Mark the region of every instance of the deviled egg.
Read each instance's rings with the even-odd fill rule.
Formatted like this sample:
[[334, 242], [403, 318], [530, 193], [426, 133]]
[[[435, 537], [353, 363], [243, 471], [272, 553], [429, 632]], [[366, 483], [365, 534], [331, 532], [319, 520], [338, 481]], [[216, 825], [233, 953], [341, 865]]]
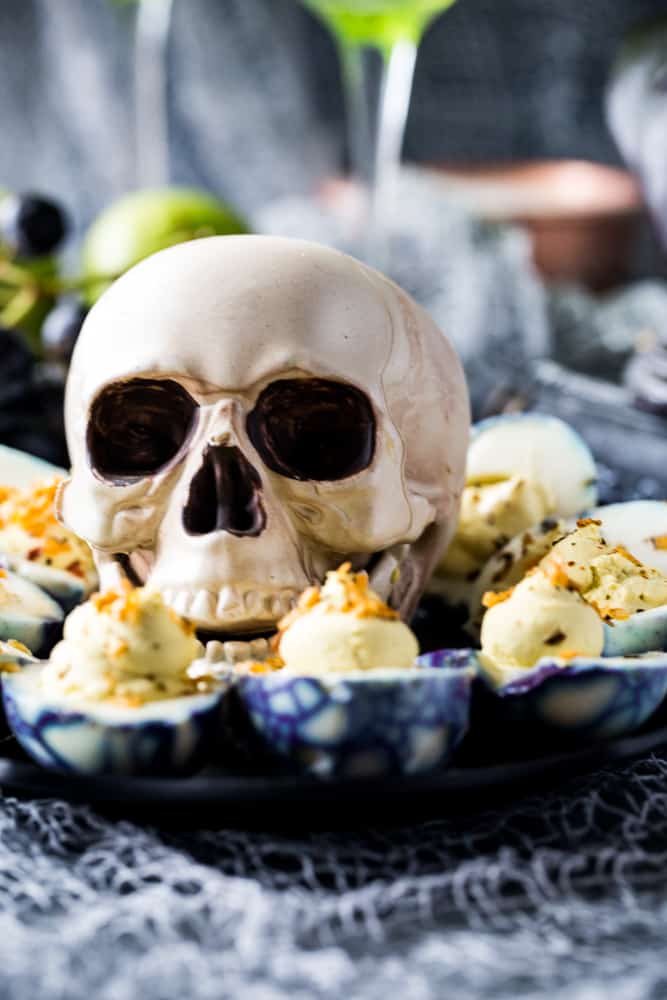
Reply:
[[[504, 681], [487, 686], [488, 697], [479, 696], [478, 719], [483, 717], [486, 728], [499, 734], [510, 730], [512, 736], [517, 734], [516, 726], [528, 727], [536, 739], [548, 733], [563, 738], [592, 742], [609, 739], [631, 733], [649, 719], [667, 696], [667, 652], [629, 657], [578, 656], [571, 659], [543, 656], [534, 667], [505, 674]], [[442, 650], [419, 657], [423, 665], [460, 669], [479, 666], [478, 651], [469, 650]]]
[[468, 727], [470, 690], [475, 669], [452, 670], [424, 669], [415, 664], [419, 646], [409, 627], [369, 587], [366, 573], [352, 573], [349, 563], [328, 574], [324, 586], [307, 589], [294, 611], [281, 621], [274, 645], [274, 657], [267, 663], [245, 663], [235, 669], [234, 696], [240, 698], [251, 726], [270, 750], [316, 773], [358, 776], [392, 773], [415, 773], [435, 766], [450, 757]]
[[4, 554], [13, 570], [25, 578], [30, 580], [52, 595], [68, 611], [82, 600], [96, 587], [97, 579], [92, 553], [88, 545], [58, 522], [55, 513], [55, 498], [61, 479], [56, 476], [22, 488], [7, 486], [0, 487], [0, 553]]
[[220, 685], [189, 671], [205, 653], [190, 623], [173, 613], [156, 591], [128, 587], [96, 595], [72, 612], [66, 620], [63, 640], [54, 648], [49, 661], [19, 664], [20, 670], [3, 676], [3, 695], [8, 722], [25, 750], [43, 765], [86, 773], [144, 774], [177, 774], [191, 771], [203, 762], [218, 725]]
[[[622, 544], [610, 545], [603, 534], [600, 519], [580, 519], [575, 528], [553, 542], [547, 554], [516, 585], [503, 592], [489, 591], [483, 600], [487, 609], [481, 625], [481, 652], [469, 651], [469, 660], [478, 664], [483, 676], [514, 717], [599, 737], [615, 735], [640, 725], [656, 708], [667, 692], [667, 654], [652, 643], [660, 629], [650, 624], [652, 615], [664, 623], [667, 600], [667, 578], [657, 569], [646, 566]], [[641, 655], [617, 655], [621, 651]]]
[[[484, 597], [488, 609], [483, 618], [481, 632], [482, 658], [495, 671], [534, 666], [542, 655], [570, 658], [577, 656], [622, 655], [660, 650], [667, 635], [667, 577], [655, 568], [646, 566], [622, 544], [610, 545], [602, 535], [602, 522], [597, 519], [581, 519], [573, 530], [556, 542], [534, 570], [530, 571], [516, 587], [503, 593], [492, 592]], [[663, 636], [656, 622], [662, 622]]]
[[451, 604], [468, 604], [476, 581], [488, 560], [512, 538], [550, 518], [565, 518], [578, 514], [595, 504], [597, 475], [593, 457], [587, 445], [571, 427], [559, 419], [537, 413], [493, 417], [474, 426], [467, 460], [466, 479], [457, 531], [428, 588], [446, 597]]
[[[601, 591], [598, 595], [602, 604], [609, 603], [617, 589], [617, 576], [624, 580], [619, 607], [622, 612], [614, 618], [608, 614], [604, 650], [606, 655], [617, 655], [663, 649], [667, 647], [667, 611], [663, 586], [657, 580], [654, 571], [667, 577], [667, 503], [663, 501], [632, 501], [594, 508], [590, 514], [590, 520], [599, 522], [600, 534], [606, 545], [607, 558], [593, 568], [602, 581], [611, 584], [610, 597]], [[490, 558], [472, 587], [469, 600], [470, 614], [468, 629], [473, 637], [478, 638], [484, 610], [482, 600], [485, 592], [509, 590], [559, 542], [573, 530], [573, 522], [561, 521], [545, 521], [541, 526], [520, 533]], [[642, 593], [645, 600], [635, 600]], [[634, 587], [634, 600], [630, 591]]]

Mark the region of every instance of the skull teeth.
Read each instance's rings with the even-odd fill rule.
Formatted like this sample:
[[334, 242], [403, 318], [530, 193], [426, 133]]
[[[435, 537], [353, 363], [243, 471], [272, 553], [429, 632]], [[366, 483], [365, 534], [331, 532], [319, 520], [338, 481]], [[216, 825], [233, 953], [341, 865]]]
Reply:
[[296, 591], [288, 591], [273, 599], [272, 608], [274, 614], [278, 617], [283, 617], [291, 611], [297, 601], [298, 595]]
[[169, 602], [174, 610], [179, 614], [185, 617], [190, 615], [192, 607], [192, 602], [189, 594], [185, 591], [175, 593], [173, 600]]
[[239, 640], [222, 642], [217, 640], [212, 640], [207, 643], [204, 660], [201, 666], [201, 676], [210, 676], [211, 672], [215, 675], [215, 667], [220, 666], [221, 668], [248, 660], [256, 660], [263, 661], [270, 655], [271, 649], [267, 640], [262, 638], [248, 641]]
[[221, 617], [237, 609], [241, 606], [241, 602], [237, 593], [231, 587], [227, 586], [220, 590], [217, 603], [217, 615]]
[[170, 606], [173, 607], [175, 596], [176, 598], [176, 590], [169, 588], [165, 588], [161, 590], [161, 591], [164, 602]]
[[271, 610], [273, 615], [277, 618], [282, 617], [285, 613], [284, 609], [285, 605], [284, 599], [280, 596], [276, 596], [271, 599]]
[[266, 596], [256, 591], [248, 591], [244, 596], [243, 602], [245, 610], [255, 616], [264, 616], [267, 610], [266, 603]]
[[189, 615], [196, 620], [208, 621], [214, 619], [216, 614], [216, 596], [207, 590], [201, 590], [195, 596], [191, 603]]
[[295, 589], [272, 590], [255, 587], [244, 589], [225, 584], [218, 592], [200, 588], [196, 591], [166, 587], [161, 592], [166, 603], [182, 616], [190, 619], [204, 627], [215, 627], [223, 623], [232, 623], [250, 618], [256, 621], [272, 624], [289, 612], [295, 604], [299, 592]]

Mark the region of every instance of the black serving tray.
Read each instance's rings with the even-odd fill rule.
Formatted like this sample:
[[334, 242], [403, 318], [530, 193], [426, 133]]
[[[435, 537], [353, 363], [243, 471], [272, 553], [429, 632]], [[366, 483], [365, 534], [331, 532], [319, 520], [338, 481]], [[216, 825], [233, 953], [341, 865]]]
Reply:
[[451, 767], [416, 776], [354, 779], [324, 779], [284, 772], [253, 773], [238, 769], [213, 769], [185, 779], [86, 777], [47, 771], [30, 763], [10, 736], [0, 743], [0, 787], [3, 793], [32, 798], [58, 798], [89, 805], [106, 814], [178, 828], [203, 826], [238, 826], [277, 830], [297, 829], [302, 834], [312, 829], [410, 822], [508, 805], [525, 794], [549, 790], [573, 777], [619, 765], [667, 747], [667, 709], [664, 705], [649, 724], [636, 734], [605, 743], [564, 749], [548, 748], [528, 756], [502, 759], [503, 747], [488, 748], [486, 762], [480, 745], [464, 744], [457, 760]]

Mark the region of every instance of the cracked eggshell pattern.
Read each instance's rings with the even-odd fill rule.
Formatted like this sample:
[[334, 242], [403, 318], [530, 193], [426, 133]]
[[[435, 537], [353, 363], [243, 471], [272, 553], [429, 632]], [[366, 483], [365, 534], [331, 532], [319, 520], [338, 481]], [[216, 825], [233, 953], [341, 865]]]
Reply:
[[476, 666], [492, 697], [489, 701], [495, 726], [525, 724], [549, 729], [590, 741], [605, 740], [630, 733], [640, 727], [658, 708], [667, 694], [667, 654], [631, 657], [611, 657], [599, 660], [580, 657], [567, 662], [543, 658], [530, 670], [518, 672], [505, 684], [497, 686], [487, 680], [475, 650], [442, 650], [419, 658], [424, 665], [450, 667]]
[[247, 714], [247, 722], [269, 752], [290, 760], [301, 768], [314, 774], [358, 777], [420, 773], [447, 762], [468, 729], [471, 685], [476, 671], [467, 667], [461, 670], [382, 670], [322, 678], [289, 676], [285, 673], [235, 676], [232, 696], [239, 698]]
[[3, 676], [3, 699], [7, 720], [16, 738], [28, 755], [44, 767], [90, 775], [157, 776], [174, 777], [193, 773], [209, 759], [219, 730], [222, 689], [209, 694], [193, 695], [148, 704], [136, 709], [126, 709], [110, 705], [46, 700], [38, 685], [39, 674], [44, 664], [33, 662], [24, 663], [20, 672]]

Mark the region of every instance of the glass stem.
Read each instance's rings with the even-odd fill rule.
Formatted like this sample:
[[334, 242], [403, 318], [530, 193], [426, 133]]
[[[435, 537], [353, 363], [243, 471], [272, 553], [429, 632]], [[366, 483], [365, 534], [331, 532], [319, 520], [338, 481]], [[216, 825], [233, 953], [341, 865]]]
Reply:
[[381, 88], [371, 205], [372, 224], [377, 227], [387, 216], [395, 195], [413, 87], [418, 46], [412, 41], [406, 40], [395, 44], [384, 60]]
[[385, 266], [388, 258], [387, 233], [387, 220], [395, 194], [412, 91], [418, 45], [408, 40], [397, 43], [379, 58], [378, 51], [351, 44], [340, 46], [347, 113], [351, 174], [364, 186], [367, 196], [366, 209], [362, 222], [364, 229], [364, 255], [368, 262], [381, 269]]
[[340, 55], [345, 102], [350, 170], [354, 179], [369, 187], [372, 185], [374, 168], [374, 133], [375, 123], [371, 121], [371, 112], [372, 98], [369, 92], [372, 88], [372, 59], [375, 53], [355, 44], [340, 42]]
[[167, 53], [173, 6], [173, 0], [141, 0], [138, 6], [135, 41], [135, 139], [137, 183], [139, 187], [163, 186], [169, 182], [169, 141], [167, 83]]

